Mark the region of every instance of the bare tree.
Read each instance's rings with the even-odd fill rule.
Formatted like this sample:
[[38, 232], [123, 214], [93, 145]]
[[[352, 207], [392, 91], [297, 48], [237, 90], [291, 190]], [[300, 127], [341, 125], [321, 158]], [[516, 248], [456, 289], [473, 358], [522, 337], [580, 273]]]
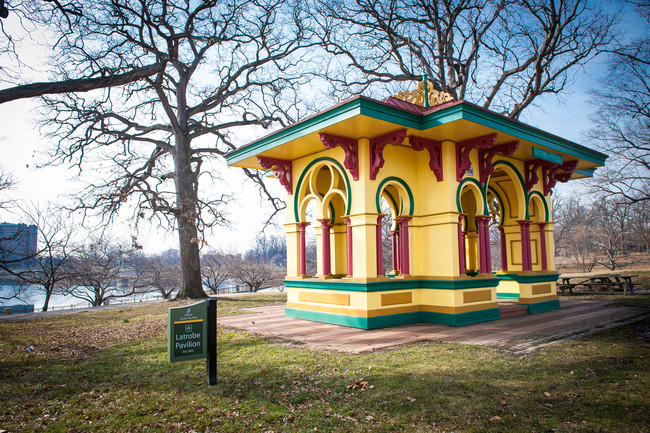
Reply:
[[595, 261], [611, 270], [615, 270], [623, 265], [622, 260], [627, 256], [630, 238], [630, 221], [631, 205], [628, 203], [618, 204], [610, 199], [601, 199], [594, 202], [591, 211], [593, 215], [592, 224], [589, 229], [593, 237], [593, 241], [601, 253], [602, 258]]
[[259, 260], [247, 258], [240, 258], [232, 260], [232, 275], [242, 283], [246, 285], [251, 292], [257, 292], [263, 284], [274, 280], [278, 278], [278, 268], [266, 262]]
[[645, 22], [644, 33], [642, 37], [624, 43], [611, 52], [609, 59], [609, 72], [599, 82], [599, 87], [593, 91], [593, 102], [596, 108], [593, 118], [596, 126], [586, 134], [589, 139], [596, 142], [610, 156], [605, 167], [597, 171], [591, 183], [592, 190], [602, 195], [616, 197], [617, 201], [635, 202], [650, 200], [650, 18], [648, 1], [642, 2], [627, 2], [636, 5]]
[[35, 256], [26, 258], [23, 266], [7, 265], [0, 263], [0, 267], [15, 278], [20, 287], [22, 292], [38, 291], [44, 296], [42, 311], [48, 311], [50, 300], [53, 294], [61, 290], [61, 283], [70, 277], [68, 273], [68, 268], [74, 249], [71, 245], [71, 238], [73, 234], [73, 225], [66, 211], [51, 205], [47, 209], [43, 210], [36, 206], [31, 206], [23, 210], [26, 219], [29, 223], [37, 228], [38, 250]]
[[554, 234], [556, 253], [570, 257], [582, 272], [590, 272], [598, 261], [598, 248], [595, 244], [592, 228], [595, 224], [592, 211], [590, 206], [583, 203], [580, 195], [572, 195], [568, 197], [555, 196], [553, 202]]
[[122, 273], [125, 267], [125, 248], [114, 244], [108, 239], [100, 239], [78, 248], [78, 252], [70, 262], [69, 271], [69, 278], [64, 281], [63, 293], [87, 302], [92, 306], [99, 306], [116, 298], [122, 298], [134, 295], [141, 286], [141, 281], [128, 277]]
[[645, 252], [646, 254], [650, 254], [650, 201], [646, 200], [632, 204], [631, 207], [630, 216], [631, 246], [640, 252]]
[[[303, 23], [308, 19], [297, 10], [289, 10], [282, 0], [264, 0], [183, 2], [178, 0], [120, 2], [102, 0], [85, 9], [72, 34], [61, 35], [59, 68], [69, 71], [91, 68], [129, 70], [143, 65], [160, 64], [162, 69], [156, 76], [124, 86], [122, 93], [106, 91], [85, 98], [75, 95], [46, 100], [50, 109], [48, 123], [60, 140], [54, 156], [56, 161], [76, 164], [80, 170], [92, 159], [95, 178], [81, 196], [80, 209], [100, 213], [109, 221], [128, 201], [136, 219], [156, 217], [178, 231], [181, 262], [181, 285], [177, 298], [200, 298], [205, 296], [201, 282], [199, 250], [202, 229], [226, 222], [220, 207], [230, 199], [216, 190], [202, 191], [199, 186], [201, 181], [208, 178], [204, 170], [210, 156], [222, 155], [235, 147], [229, 135], [235, 128], [254, 125], [265, 127], [276, 121], [292, 121], [285, 110], [286, 97], [292, 96], [302, 70], [297, 66], [299, 50], [307, 44]], [[276, 199], [269, 198], [278, 211], [284, 205]], [[262, 182], [259, 174], [247, 172], [253, 180]], [[96, 164], [105, 164], [103, 172]]]
[[[163, 62], [134, 67], [126, 67], [110, 69], [100, 69], [98, 64], [94, 64], [81, 72], [81, 76], [75, 77], [65, 74], [54, 73], [61, 80], [16, 85], [0, 90], [0, 103], [46, 95], [73, 92], [83, 92], [110, 87], [120, 86], [135, 81], [158, 74], [164, 67]], [[28, 35], [32, 31], [37, 31], [72, 32], [83, 16], [83, 2], [64, 2], [57, 0], [45, 0], [29, 2], [6, 0], [6, 6], [7, 16], [10, 12], [22, 24], [17, 27]], [[4, 42], [0, 47], [0, 56], [13, 58], [14, 62], [20, 65], [20, 56], [16, 49], [15, 40], [16, 36], [7, 31], [4, 24], [0, 19], [0, 33], [4, 38]], [[20, 80], [20, 74], [11, 73], [8, 68], [0, 66], [0, 76], [13, 83]], [[56, 39], [52, 41], [53, 49], [58, 41]]]
[[230, 278], [232, 273], [231, 265], [234, 256], [213, 251], [208, 253], [203, 254], [201, 267], [204, 286], [209, 288], [212, 294], [217, 294], [219, 286]]
[[427, 74], [436, 90], [451, 94], [453, 98], [470, 101], [517, 119], [522, 111], [542, 95], [563, 93], [571, 82], [574, 72], [608, 46], [612, 39], [612, 31], [616, 18], [608, 15], [585, 0], [395, 0], [377, 1], [359, 0], [336, 2], [321, 0], [319, 8], [324, 16], [322, 23], [322, 38], [328, 52], [336, 55], [342, 67], [333, 66], [331, 61], [324, 67], [335, 88], [353, 93], [365, 90], [374, 84], [420, 80], [423, 74]]
[[180, 289], [180, 263], [177, 254], [171, 254], [163, 253], [147, 256], [138, 251], [133, 251], [127, 255], [126, 266], [133, 282], [132, 283], [139, 292], [154, 292], [160, 294], [163, 299], [171, 299], [172, 295]]
[[11, 174], [7, 172], [0, 167], [0, 210], [1, 210], [7, 207], [10, 201], [5, 194], [13, 187], [15, 183]]

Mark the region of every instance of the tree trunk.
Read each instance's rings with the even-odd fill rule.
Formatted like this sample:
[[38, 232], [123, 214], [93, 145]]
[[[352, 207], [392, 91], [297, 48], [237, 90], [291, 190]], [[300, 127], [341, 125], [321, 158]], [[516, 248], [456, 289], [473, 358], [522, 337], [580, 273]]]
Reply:
[[199, 243], [197, 227], [197, 206], [195, 186], [190, 157], [190, 143], [188, 139], [183, 137], [177, 137], [175, 158], [176, 172], [176, 186], [178, 213], [176, 217], [178, 225], [181, 275], [180, 288], [175, 299], [202, 299], [207, 297], [202, 287], [200, 267]]
[[50, 298], [51, 298], [52, 291], [50, 288], [46, 288], [46, 294], [44, 304], [42, 310], [44, 312], [48, 311]]

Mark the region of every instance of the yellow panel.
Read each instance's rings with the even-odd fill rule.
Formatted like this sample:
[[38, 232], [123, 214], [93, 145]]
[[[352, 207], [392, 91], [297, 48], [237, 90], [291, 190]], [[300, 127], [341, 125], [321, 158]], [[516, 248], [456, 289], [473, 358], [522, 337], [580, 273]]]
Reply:
[[396, 293], [382, 294], [381, 297], [381, 305], [384, 306], [412, 303], [412, 292], [404, 292], [400, 293]]
[[514, 240], [510, 241], [510, 253], [509, 257], [511, 258], [511, 262], [512, 264], [521, 266], [522, 264], [521, 249], [521, 240], [517, 239], [519, 240]]
[[339, 305], [348, 306], [350, 305], [350, 294], [328, 293], [309, 292], [303, 291], [299, 291], [299, 302], [311, 302], [318, 303]]
[[551, 284], [539, 284], [537, 285], [533, 285], [532, 288], [532, 295], [537, 295], [549, 293], [552, 293], [552, 288]]
[[522, 304], [530, 304], [548, 301], [557, 299], [557, 295], [553, 293], [553, 295], [531, 298], [526, 298], [520, 297], [519, 299], [519, 303]]
[[483, 290], [468, 292], [463, 292], [463, 303], [469, 303], [486, 301], [490, 301], [492, 298], [491, 290]]
[[422, 311], [442, 313], [451, 314], [456, 314], [487, 309], [498, 308], [498, 304], [495, 302], [490, 303], [473, 305], [468, 305], [460, 307], [452, 307], [438, 306], [426, 305], [422, 306]]

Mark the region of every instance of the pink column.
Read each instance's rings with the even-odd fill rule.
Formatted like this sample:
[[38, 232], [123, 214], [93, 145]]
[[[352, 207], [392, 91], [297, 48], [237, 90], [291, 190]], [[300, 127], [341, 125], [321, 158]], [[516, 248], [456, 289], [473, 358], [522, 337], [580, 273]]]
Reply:
[[345, 220], [347, 224], [346, 232], [347, 248], [347, 273], [348, 277], [353, 277], [353, 250], [352, 231], [351, 222], [350, 218], [346, 217]]
[[392, 239], [392, 262], [393, 272], [396, 273], [398, 272], [398, 251], [399, 233], [396, 229], [395, 231], [391, 231]]
[[409, 240], [408, 223], [411, 217], [404, 217], [397, 220], [400, 225], [400, 273], [404, 275], [410, 275], [409, 249]]
[[381, 223], [384, 216], [380, 214], [377, 219], [376, 240], [376, 245], [377, 267], [377, 276], [384, 276], [383, 264], [382, 241], [382, 227]]
[[548, 270], [547, 257], [546, 241], [545, 228], [545, 223], [538, 223], [540, 234], [540, 246], [541, 264], [542, 270]]
[[300, 276], [304, 277], [307, 276], [306, 271], [306, 245], [305, 234], [306, 227], [309, 223], [298, 223], [299, 231], [299, 270]]
[[458, 239], [459, 261], [459, 271], [461, 276], [465, 275], [466, 269], [466, 258], [465, 239], [465, 235], [463, 229], [463, 219], [466, 217], [463, 215], [459, 215], [458, 220]]
[[484, 216], [476, 216], [475, 218], [477, 222], [478, 230], [479, 254], [479, 265], [481, 273], [491, 273], [491, 262], [490, 251], [489, 230], [488, 231], [490, 217]]
[[322, 267], [322, 272], [323, 276], [327, 276], [331, 274], [330, 234], [329, 220], [325, 219], [320, 220], [322, 228], [322, 256], [323, 260]]
[[507, 249], [507, 248], [505, 231], [503, 227], [499, 226], [498, 228], [500, 233], [501, 256], [501, 262], [503, 272], [508, 270]]
[[530, 221], [518, 221], [520, 228], [521, 237], [522, 259], [522, 271], [528, 271], [532, 270], [531, 248], [529, 227], [531, 223]]

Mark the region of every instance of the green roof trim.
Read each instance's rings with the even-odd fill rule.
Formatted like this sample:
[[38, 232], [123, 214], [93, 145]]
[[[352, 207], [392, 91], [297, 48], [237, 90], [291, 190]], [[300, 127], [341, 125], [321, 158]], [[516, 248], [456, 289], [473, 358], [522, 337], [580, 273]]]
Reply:
[[587, 177], [593, 177], [595, 170], [596, 169], [582, 169], [578, 170], [576, 170], [573, 172]]
[[563, 162], [561, 156], [552, 153], [536, 147], [532, 147], [532, 153], [533, 157], [541, 159], [557, 164], [561, 165]]
[[499, 279], [495, 277], [493, 278], [477, 278], [458, 280], [422, 280], [418, 279], [408, 280], [398, 280], [393, 278], [388, 281], [364, 282], [352, 282], [339, 279], [323, 280], [284, 280], [285, 287], [292, 288], [330, 290], [335, 290], [366, 293], [377, 292], [422, 289], [459, 290], [476, 288], [495, 287], [499, 284]]
[[358, 115], [362, 115], [392, 123], [396, 125], [421, 131], [463, 119], [479, 124], [503, 133], [509, 134], [556, 151], [600, 165], [604, 165], [607, 155], [517, 121], [464, 101], [459, 101], [442, 108], [434, 107], [430, 113], [422, 115], [411, 112], [362, 96], [358, 96], [353, 98], [244, 146], [224, 156], [229, 165], [264, 152], [288, 142], [318, 131]]

